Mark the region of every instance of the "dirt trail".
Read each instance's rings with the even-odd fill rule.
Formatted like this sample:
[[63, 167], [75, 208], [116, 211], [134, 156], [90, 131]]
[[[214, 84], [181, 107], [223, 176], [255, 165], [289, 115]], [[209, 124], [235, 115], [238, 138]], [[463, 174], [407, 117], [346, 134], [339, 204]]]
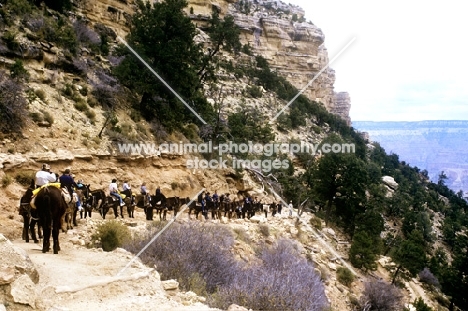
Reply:
[[[51, 253], [43, 254], [41, 250], [41, 244], [27, 243], [21, 240], [11, 241], [16, 245], [26, 250], [39, 273], [40, 279], [37, 287], [37, 293], [40, 298], [37, 304], [38, 310], [132, 310], [174, 310], [214, 310], [198, 302], [184, 300], [184, 293], [169, 293], [164, 290], [160, 281], [159, 275], [155, 269], [147, 267], [137, 259], [117, 278], [117, 273], [124, 268], [134, 256], [122, 249], [118, 249], [112, 252], [104, 252], [100, 249], [89, 249], [79, 244], [79, 235], [90, 229], [86, 221], [81, 220], [79, 226], [65, 234], [61, 232], [60, 237], [61, 250], [57, 256]], [[136, 215], [138, 219], [142, 219], [143, 215]], [[101, 216], [97, 215], [92, 218], [97, 219]]]

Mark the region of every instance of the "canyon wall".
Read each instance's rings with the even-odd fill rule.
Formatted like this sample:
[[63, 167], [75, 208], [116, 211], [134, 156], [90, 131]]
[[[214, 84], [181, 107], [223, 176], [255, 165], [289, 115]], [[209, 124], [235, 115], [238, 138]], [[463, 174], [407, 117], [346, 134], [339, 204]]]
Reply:
[[[269, 61], [271, 68], [275, 70], [300, 90], [306, 87], [311, 80], [326, 66], [329, 60], [327, 50], [324, 45], [325, 37], [321, 29], [304, 19], [304, 10], [297, 6], [286, 4], [280, 1], [262, 0], [249, 1], [227, 0], [210, 1], [204, 0], [189, 0], [186, 10], [195, 24], [200, 27], [204, 26], [214, 10], [219, 11], [221, 16], [228, 14], [232, 15], [241, 30], [241, 44], [249, 44], [255, 53], [263, 56]], [[135, 8], [134, 0], [82, 0], [78, 5], [81, 13], [93, 23], [103, 24], [113, 29], [119, 36], [124, 37], [128, 30], [128, 24], [129, 18]], [[350, 108], [350, 97], [345, 93], [338, 93], [334, 92], [335, 72], [332, 68], [327, 68], [304, 90], [304, 95], [311, 99], [321, 103], [331, 112], [340, 116], [350, 124], [349, 112]]]

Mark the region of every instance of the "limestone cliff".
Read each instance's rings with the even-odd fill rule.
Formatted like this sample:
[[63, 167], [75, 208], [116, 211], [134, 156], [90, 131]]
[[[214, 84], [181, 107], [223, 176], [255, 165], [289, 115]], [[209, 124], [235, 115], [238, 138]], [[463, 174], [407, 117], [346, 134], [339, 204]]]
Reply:
[[331, 112], [340, 116], [345, 120], [346, 120], [348, 124], [351, 124], [351, 120], [349, 116], [349, 113], [351, 105], [351, 100], [349, 94], [346, 92], [340, 92], [335, 94], [333, 102], [333, 106], [331, 108]]
[[[270, 66], [287, 79], [298, 89], [304, 88], [329, 61], [327, 50], [323, 44], [325, 37], [321, 29], [310, 22], [305, 22], [303, 9], [297, 6], [286, 4], [280, 1], [262, 0], [249, 1], [227, 0], [210, 1], [204, 0], [189, 0], [187, 12], [197, 26], [203, 27], [213, 11], [217, 10], [222, 15], [229, 14], [233, 16], [236, 23], [241, 29], [241, 40], [243, 44], [249, 44], [254, 52], [268, 59]], [[132, 13], [135, 7], [134, 0], [82, 0], [78, 5], [82, 14], [94, 24], [98, 23], [103, 24], [111, 28], [119, 35], [123, 37], [128, 30], [128, 18]], [[349, 123], [350, 97], [344, 93], [334, 93], [335, 71], [328, 67], [305, 91], [304, 95], [315, 101], [320, 102], [331, 112], [339, 115]]]

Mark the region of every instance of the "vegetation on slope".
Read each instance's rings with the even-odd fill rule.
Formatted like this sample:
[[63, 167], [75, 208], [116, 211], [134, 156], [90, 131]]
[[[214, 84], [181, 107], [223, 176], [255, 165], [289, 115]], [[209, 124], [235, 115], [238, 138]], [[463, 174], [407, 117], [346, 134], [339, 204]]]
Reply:
[[[89, 112], [89, 106], [100, 104], [106, 112], [105, 133], [116, 139], [123, 139], [130, 126], [119, 125], [114, 112], [123, 103], [132, 105], [131, 115], [135, 121], [142, 117], [152, 122], [156, 137], [163, 137], [172, 131], [180, 130], [192, 140], [223, 140], [268, 142], [274, 140], [274, 128], [262, 121], [257, 110], [241, 106], [238, 111], [227, 115], [219, 106], [209, 104], [203, 91], [203, 86], [216, 81], [216, 70], [220, 67], [230, 70], [236, 77], [247, 77], [251, 83], [247, 92], [254, 98], [261, 98], [260, 86], [286, 102], [296, 95], [298, 90], [269, 68], [268, 62], [262, 56], [252, 56], [248, 47], [240, 47], [238, 30], [229, 16], [221, 20], [215, 10], [206, 29], [211, 39], [210, 51], [195, 41], [196, 29], [182, 10], [188, 5], [184, 0], [168, 0], [162, 3], [146, 4], [138, 1], [138, 10], [132, 19], [128, 42], [209, 124], [199, 130], [197, 118], [123, 46], [115, 50], [109, 47], [110, 32], [96, 29], [92, 30], [82, 20], [71, 23], [66, 15], [38, 7], [26, 0], [8, 0], [0, 10], [1, 26], [8, 29], [2, 36], [2, 54], [21, 58], [18, 36], [23, 35], [32, 42], [49, 41], [62, 48], [65, 55], [60, 64], [63, 70], [89, 79], [90, 93], [84, 88], [79, 92], [64, 87], [63, 94], [76, 102], [75, 108]], [[390, 255], [398, 266], [393, 273], [393, 283], [398, 284], [400, 279], [419, 274], [433, 286], [439, 286], [450, 298], [449, 308], [468, 309], [468, 301], [464, 294], [468, 287], [466, 276], [468, 272], [467, 203], [463, 198], [463, 193], [454, 193], [445, 186], [443, 173], [437, 183], [430, 183], [425, 172], [399, 161], [398, 155], [388, 154], [377, 144], [367, 145], [361, 136], [338, 117], [329, 113], [319, 104], [300, 95], [287, 112], [280, 117], [276, 125], [277, 130], [286, 132], [292, 129], [328, 134], [323, 143], [354, 143], [356, 153], [332, 153], [316, 158], [308, 154], [298, 154], [295, 159], [296, 171], [291, 163], [289, 170], [272, 170], [281, 185], [282, 195], [297, 206], [307, 198], [307, 206], [328, 223], [342, 228], [352, 242], [348, 257], [353, 265], [366, 271], [376, 269], [376, 260], [379, 255]], [[2, 133], [19, 132], [29, 119], [27, 107], [28, 96], [41, 96], [28, 90], [25, 82], [29, 79], [19, 59], [6, 71], [0, 72], [0, 129]], [[102, 55], [108, 55], [113, 71], [76, 54], [82, 46]], [[250, 56], [250, 62], [234, 64], [220, 61], [217, 56], [221, 50]], [[389, 197], [389, 190], [382, 185], [382, 176], [392, 176], [398, 184]], [[61, 13], [69, 10], [68, 1], [44, 2]], [[439, 214], [442, 222], [442, 237], [434, 236], [433, 220]], [[29, 29], [26, 35], [19, 32], [21, 26]], [[384, 226], [394, 222], [396, 231]]]

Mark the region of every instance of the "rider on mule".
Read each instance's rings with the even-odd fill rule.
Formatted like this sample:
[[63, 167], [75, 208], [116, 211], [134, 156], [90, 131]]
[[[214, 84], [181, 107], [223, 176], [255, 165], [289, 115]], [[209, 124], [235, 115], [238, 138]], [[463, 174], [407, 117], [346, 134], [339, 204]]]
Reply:
[[42, 169], [42, 170], [37, 172], [35, 176], [35, 182], [36, 188], [38, 188], [52, 182], [54, 182], [58, 179], [54, 173], [50, 172], [50, 166], [47, 164], [43, 164]]

